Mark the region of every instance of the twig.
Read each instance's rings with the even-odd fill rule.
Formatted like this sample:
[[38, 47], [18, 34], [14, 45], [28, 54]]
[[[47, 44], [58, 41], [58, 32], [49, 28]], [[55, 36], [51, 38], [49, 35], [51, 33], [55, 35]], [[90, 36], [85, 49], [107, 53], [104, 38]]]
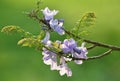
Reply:
[[111, 49], [103, 53], [96, 56], [88, 57], [87, 59], [83, 58], [76, 58], [72, 57], [73, 60], [90, 60], [99, 59], [109, 54], [114, 50]]
[[88, 57], [87, 60], [89, 60], [98, 59], [103, 57], [109, 54], [114, 50], [111, 49], [107, 51], [102, 54], [100, 54], [97, 56]]
[[92, 45], [86, 48], [89, 50], [92, 49], [96, 47], [96, 45]]
[[[94, 41], [86, 39], [84, 39], [82, 40], [88, 43], [94, 44], [96, 46], [107, 48], [118, 51], [120, 51], [120, 47], [111, 45], [106, 44]], [[81, 38], [78, 36], [77, 36], [70, 32], [64, 29], [67, 34], [70, 35], [71, 35], [76, 38], [81, 39], [83, 38]]]

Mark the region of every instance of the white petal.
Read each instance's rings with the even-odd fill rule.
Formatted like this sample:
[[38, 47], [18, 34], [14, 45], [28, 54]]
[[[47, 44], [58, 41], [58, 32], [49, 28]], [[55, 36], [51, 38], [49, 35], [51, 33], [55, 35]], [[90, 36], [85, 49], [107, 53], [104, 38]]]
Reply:
[[84, 41], [81, 45], [81, 47], [84, 47], [85, 46], [85, 42]]
[[49, 40], [48, 42], [47, 40], [46, 46], [48, 47], [53, 46], [51, 44], [53, 43]]
[[51, 59], [47, 60], [42, 61], [47, 65], [51, 65], [52, 61], [51, 63]]
[[63, 26], [63, 22], [60, 22], [59, 25], [61, 28]]
[[72, 61], [72, 58], [68, 58], [64, 57], [65, 61]]
[[67, 77], [71, 77], [72, 75], [72, 71], [69, 69], [66, 74], [67, 74]]
[[56, 62], [52, 62], [51, 66], [51, 70], [59, 70], [59, 67], [58, 67]]
[[62, 77], [66, 72], [65, 68], [61, 68], [61, 70], [59, 72]]
[[77, 64], [82, 64], [84, 62], [81, 60], [75, 60], [74, 62]]

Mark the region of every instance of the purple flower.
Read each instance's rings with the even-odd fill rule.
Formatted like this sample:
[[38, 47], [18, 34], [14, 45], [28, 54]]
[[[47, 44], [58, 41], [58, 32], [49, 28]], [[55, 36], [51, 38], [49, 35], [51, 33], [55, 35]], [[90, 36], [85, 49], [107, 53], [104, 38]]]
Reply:
[[47, 7], [43, 10], [41, 10], [43, 13], [46, 21], [47, 19], [48, 21], [52, 19], [53, 19], [53, 17], [59, 12], [55, 10], [52, 11], [48, 9], [50, 8]]
[[[85, 43], [82, 43], [81, 47], [77, 47], [77, 44], [74, 39], [70, 38], [72, 39], [65, 39], [62, 45], [62, 49], [64, 53], [69, 53], [73, 56], [71, 57], [80, 58], [87, 59], [86, 53], [87, 54], [88, 53], [86, 47], [84, 47]], [[75, 60], [74, 62], [77, 64], [82, 64], [82, 60]]]
[[87, 59], [86, 53], [87, 54], [88, 53], [86, 47], [82, 46], [81, 47], [77, 47], [75, 48], [73, 56], [77, 58], [82, 58]]
[[64, 53], [69, 53], [73, 51], [73, 50], [77, 45], [74, 39], [70, 38], [72, 39], [65, 39], [62, 45], [62, 49]]
[[[88, 52], [87, 51], [86, 47], [84, 47], [85, 43], [82, 43], [81, 47], [77, 47], [75, 48], [73, 53], [73, 57], [78, 58], [88, 59], [87, 58], [87, 56], [86, 56]], [[77, 64], [82, 64], [82, 60], [75, 60], [74, 62]]]
[[60, 61], [61, 63], [59, 66], [59, 72], [62, 77], [65, 73], [68, 77], [72, 76], [72, 72], [70, 68], [68, 66], [64, 57], [61, 57]]
[[42, 51], [43, 59], [43, 60], [46, 65], [50, 65], [51, 66], [51, 70], [58, 70], [57, 61], [57, 55], [54, 53], [44, 48], [43, 49], [43, 53]]
[[49, 25], [50, 23], [50, 27], [55, 31], [59, 33], [58, 34], [62, 35], [66, 33], [64, 32], [63, 27], [63, 23], [64, 21], [63, 20], [59, 20], [55, 19], [56, 20], [51, 19], [53, 20], [50, 20]]

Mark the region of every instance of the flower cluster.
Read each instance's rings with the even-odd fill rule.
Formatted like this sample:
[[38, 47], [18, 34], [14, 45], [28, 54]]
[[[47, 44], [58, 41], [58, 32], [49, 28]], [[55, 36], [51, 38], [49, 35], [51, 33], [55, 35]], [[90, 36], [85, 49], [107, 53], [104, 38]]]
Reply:
[[[88, 53], [86, 47], [84, 47], [85, 43], [81, 43], [83, 44], [79, 47], [78, 45], [77, 47], [77, 43], [73, 38], [67, 39], [66, 39], [62, 42], [57, 40], [55, 43], [55, 45], [56, 43], [58, 47], [57, 48], [61, 50], [61, 53], [57, 52], [56, 51], [47, 49], [48, 48], [54, 48], [53, 42], [50, 39], [50, 35], [49, 31], [46, 31], [46, 35], [45, 38], [40, 42], [44, 43], [47, 48], [44, 47], [43, 50], [42, 54], [43, 56], [43, 60], [46, 65], [50, 65], [52, 71], [53, 70], [58, 70], [61, 76], [65, 74], [69, 77], [72, 76], [72, 72], [70, 68], [68, 66], [67, 62], [73, 61], [77, 64], [82, 64], [82, 60], [74, 60], [71, 58], [78, 58], [87, 59], [87, 58], [86, 54]], [[65, 31], [63, 29], [63, 24], [64, 20], [63, 19], [57, 20], [59, 19], [54, 19], [54, 16], [59, 12], [55, 10], [52, 11], [48, 9], [50, 8], [47, 7], [43, 10], [42, 11], [44, 15], [44, 21], [48, 23], [51, 29], [52, 29], [56, 32], [61, 35], [65, 34]], [[59, 59], [56, 58], [60, 57], [59, 58]]]
[[63, 19], [59, 19], [58, 21], [58, 19], [54, 19], [54, 16], [59, 12], [55, 10], [52, 11], [51, 12], [47, 6], [44, 10], [40, 10], [42, 11], [44, 15], [44, 20], [50, 25], [50, 29], [51, 27], [55, 32], [59, 32], [57, 33], [61, 35], [65, 34], [64, 30], [63, 29], [63, 24], [64, 20]]

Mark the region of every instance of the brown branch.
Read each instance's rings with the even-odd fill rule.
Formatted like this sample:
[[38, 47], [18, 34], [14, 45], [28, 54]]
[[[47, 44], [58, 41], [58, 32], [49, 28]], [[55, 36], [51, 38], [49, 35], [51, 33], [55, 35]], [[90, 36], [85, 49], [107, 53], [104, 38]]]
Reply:
[[111, 49], [103, 53], [96, 56], [88, 57], [87, 59], [83, 58], [76, 58], [72, 57], [72, 60], [90, 60], [99, 59], [105, 56], [110, 54], [113, 50]]
[[87, 60], [99, 59], [109, 54], [114, 50], [111, 49], [107, 51], [102, 54], [100, 54], [96, 56], [88, 57]]
[[86, 48], [89, 50], [92, 49], [96, 47], [96, 45], [92, 45]]
[[[83, 39], [84, 43], [85, 42], [92, 44], [96, 46], [107, 48], [118, 51], [120, 51], [120, 47], [111, 45], [106, 44], [94, 41], [86, 39]], [[64, 29], [65, 31], [68, 35], [72, 35], [72, 37], [80, 39], [82, 39], [81, 37], [77, 36], [70, 32]]]

